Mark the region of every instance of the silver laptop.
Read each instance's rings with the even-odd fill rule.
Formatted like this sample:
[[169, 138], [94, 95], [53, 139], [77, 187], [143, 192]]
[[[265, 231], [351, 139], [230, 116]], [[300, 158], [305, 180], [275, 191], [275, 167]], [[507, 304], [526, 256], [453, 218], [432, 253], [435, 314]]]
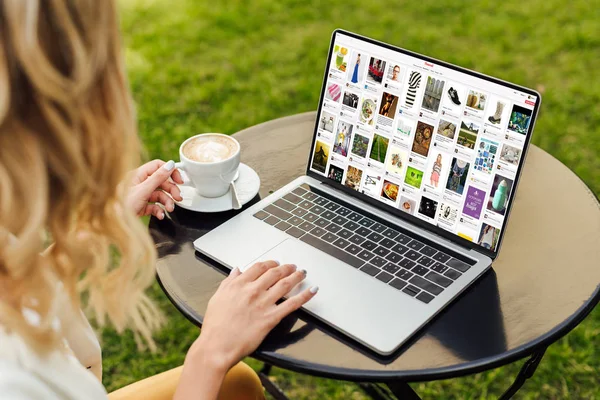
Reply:
[[314, 131], [306, 173], [194, 242], [196, 250], [230, 268], [238, 267], [243, 271], [256, 262], [273, 259], [285, 263], [293, 263], [307, 271], [307, 278], [289, 296], [313, 285], [320, 286], [319, 294], [303, 307], [305, 311], [378, 353], [389, 356], [487, 270], [499, 251], [541, 98], [535, 91], [345, 31], [337, 30], [332, 35]]

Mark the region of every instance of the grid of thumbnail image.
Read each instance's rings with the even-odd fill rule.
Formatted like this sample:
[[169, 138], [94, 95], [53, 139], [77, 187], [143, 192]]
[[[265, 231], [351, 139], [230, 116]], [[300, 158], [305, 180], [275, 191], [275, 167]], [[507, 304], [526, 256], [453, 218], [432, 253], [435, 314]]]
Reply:
[[370, 52], [335, 43], [323, 103], [318, 119], [318, 131], [311, 159], [311, 170], [327, 177], [335, 182], [474, 242], [487, 249], [495, 250], [503, 223], [533, 111], [478, 87], [470, 87], [467, 74], [464, 81], [456, 82], [422, 68], [378, 56], [375, 45]]

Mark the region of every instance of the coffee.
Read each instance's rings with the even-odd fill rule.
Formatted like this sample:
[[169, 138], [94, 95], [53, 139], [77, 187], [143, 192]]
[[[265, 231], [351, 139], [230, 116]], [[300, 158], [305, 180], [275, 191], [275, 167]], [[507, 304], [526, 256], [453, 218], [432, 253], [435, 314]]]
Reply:
[[238, 151], [238, 146], [235, 141], [225, 136], [214, 136], [208, 135], [205, 137], [199, 136], [186, 143], [182, 150], [185, 157], [193, 161], [203, 163], [214, 163], [229, 159]]

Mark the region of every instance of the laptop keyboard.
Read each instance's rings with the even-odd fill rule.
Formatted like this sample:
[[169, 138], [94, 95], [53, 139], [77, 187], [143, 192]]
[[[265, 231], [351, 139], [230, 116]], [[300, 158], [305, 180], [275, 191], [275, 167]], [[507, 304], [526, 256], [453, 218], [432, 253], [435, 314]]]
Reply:
[[455, 258], [412, 237], [410, 233], [402, 232], [377, 222], [334, 201], [327, 199], [300, 186], [253, 215], [256, 218], [338, 259], [396, 289], [427, 304], [470, 268], [469, 264]]

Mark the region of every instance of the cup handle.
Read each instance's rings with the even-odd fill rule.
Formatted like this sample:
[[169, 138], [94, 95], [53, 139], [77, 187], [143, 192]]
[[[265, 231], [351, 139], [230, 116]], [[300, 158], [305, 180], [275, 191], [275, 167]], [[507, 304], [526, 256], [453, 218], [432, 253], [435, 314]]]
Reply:
[[186, 186], [191, 184], [191, 182], [189, 178], [186, 173], [183, 162], [178, 162], [176, 163], [175, 164], [175, 168], [177, 168], [180, 172], [182, 178], [184, 182], [183, 185], [187, 185]]

